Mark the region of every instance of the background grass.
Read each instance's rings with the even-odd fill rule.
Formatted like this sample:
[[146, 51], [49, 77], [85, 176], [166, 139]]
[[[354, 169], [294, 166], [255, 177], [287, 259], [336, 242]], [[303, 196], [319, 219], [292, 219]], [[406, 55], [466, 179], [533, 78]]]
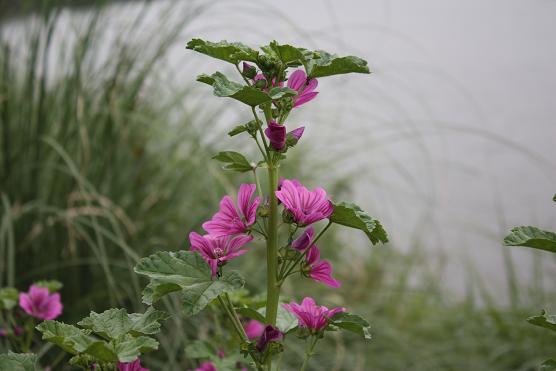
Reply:
[[[205, 134], [222, 113], [196, 99], [196, 86], [173, 87], [161, 78], [159, 68], [174, 42], [184, 43], [179, 34], [184, 24], [202, 12], [204, 6], [190, 7], [174, 22], [169, 22], [155, 33], [145, 33], [145, 13], [139, 12], [129, 27], [112, 39], [104, 32], [108, 20], [101, 6], [77, 16], [79, 25], [53, 45], [53, 36], [68, 16], [46, 2], [15, 32], [4, 26], [0, 51], [0, 177], [1, 181], [0, 286], [15, 286], [22, 290], [35, 280], [47, 278], [63, 281], [64, 321], [74, 323], [92, 310], [101, 311], [115, 305], [141, 312], [140, 293], [143, 284], [131, 270], [138, 258], [159, 249], [176, 249], [187, 246], [186, 235], [214, 212], [222, 194], [232, 191], [240, 178], [222, 172], [208, 158], [220, 148], [217, 133]], [[513, 297], [521, 297], [509, 306], [497, 304], [476, 274], [469, 273], [467, 297], [457, 298], [443, 288], [443, 256], [428, 256], [420, 246], [413, 246], [409, 254], [399, 254], [394, 246], [376, 248], [364, 259], [355, 251], [340, 254], [333, 248], [342, 236], [335, 234], [322, 247], [333, 260], [346, 289], [333, 291], [308, 283], [285, 286], [285, 296], [300, 298], [305, 294], [315, 295], [329, 305], [343, 305], [371, 320], [374, 340], [366, 344], [348, 335], [333, 334], [320, 348], [311, 370], [535, 370], [540, 361], [554, 353], [554, 337], [525, 323], [524, 319], [540, 310], [542, 303], [553, 302], [553, 294], [540, 288], [527, 289], [508, 274]], [[220, 326], [217, 308], [189, 320], [179, 316], [179, 302], [168, 298], [162, 305], [173, 314], [160, 337], [161, 349], [146, 357], [145, 363], [155, 370], [183, 370], [194, 366], [182, 350], [192, 338], [210, 338]], [[251, 274], [248, 289], [254, 293], [262, 292], [264, 249], [255, 249], [239, 263]], [[302, 355], [302, 345], [293, 340], [290, 351], [298, 356], [283, 360], [286, 369], [295, 369]], [[60, 353], [48, 346], [39, 349], [45, 366], [54, 361]], [[349, 194], [346, 179], [326, 187], [336, 195]], [[294, 174], [300, 167], [301, 145], [284, 172]], [[303, 180], [319, 176], [303, 167]], [[173, 4], [166, 11], [176, 11]]]

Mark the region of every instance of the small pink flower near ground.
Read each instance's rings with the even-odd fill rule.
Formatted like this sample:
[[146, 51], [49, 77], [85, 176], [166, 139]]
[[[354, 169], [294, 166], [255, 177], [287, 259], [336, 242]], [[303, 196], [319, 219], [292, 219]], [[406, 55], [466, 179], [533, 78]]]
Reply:
[[252, 340], [261, 336], [265, 328], [265, 325], [256, 320], [251, 320], [245, 324], [244, 327], [247, 336], [249, 340]]
[[142, 367], [141, 363], [139, 358], [138, 358], [132, 362], [122, 363], [123, 362], [118, 362], [118, 370], [121, 371], [150, 371], [149, 369]]
[[305, 297], [301, 304], [293, 302], [289, 304], [283, 304], [284, 308], [295, 315], [298, 319], [298, 325], [301, 327], [317, 331], [323, 329], [328, 323], [328, 319], [332, 317], [337, 313], [346, 311], [342, 307], [330, 309], [324, 306], [317, 306], [313, 298]]
[[332, 277], [332, 266], [329, 261], [320, 259], [320, 252], [316, 245], [312, 245], [309, 250], [306, 257], [307, 273], [309, 277], [315, 281], [320, 282], [328, 286], [333, 288], [337, 288], [341, 286], [341, 282], [337, 280]]
[[218, 371], [213, 363], [209, 361], [208, 361], [201, 363], [200, 367], [196, 368], [195, 371]]
[[237, 208], [232, 198], [227, 195], [223, 197], [220, 203], [220, 210], [214, 215], [210, 221], [205, 222], [202, 226], [207, 233], [217, 236], [225, 236], [244, 233], [248, 231], [249, 227], [255, 223], [257, 209], [260, 202], [260, 197], [253, 197], [256, 190], [256, 184], [241, 184], [237, 198]]
[[292, 214], [293, 218], [298, 225], [305, 226], [329, 217], [332, 213], [334, 208], [324, 189], [316, 187], [312, 192], [301, 184], [297, 185], [293, 182], [288, 180], [283, 180], [280, 190], [275, 192], [277, 198], [283, 203], [285, 208]]
[[63, 306], [61, 302], [59, 293], [50, 294], [48, 288], [40, 287], [36, 285], [31, 285], [28, 293], [20, 293], [19, 298], [19, 306], [28, 314], [33, 317], [43, 320], [51, 320], [57, 318], [62, 312]]
[[235, 237], [207, 235], [202, 236], [195, 232], [191, 232], [189, 235], [191, 246], [191, 251], [198, 251], [211, 268], [212, 276], [215, 277], [218, 271], [218, 267], [223, 265], [227, 262], [247, 252], [248, 251], [240, 248], [252, 240], [253, 236], [241, 235]]
[[318, 85], [318, 81], [315, 79], [308, 79], [306, 73], [302, 70], [295, 70], [290, 76], [287, 82], [287, 87], [297, 91], [298, 95], [293, 97], [294, 101], [294, 107], [297, 107], [301, 105], [310, 101], [316, 97], [318, 93], [314, 91]]

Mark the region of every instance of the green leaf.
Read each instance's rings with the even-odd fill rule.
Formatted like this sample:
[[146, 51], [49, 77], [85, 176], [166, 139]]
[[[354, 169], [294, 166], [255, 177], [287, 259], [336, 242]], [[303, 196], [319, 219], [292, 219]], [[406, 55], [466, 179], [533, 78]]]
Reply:
[[216, 353], [214, 348], [208, 343], [204, 341], [198, 340], [194, 340], [192, 343], [188, 344], [185, 348], [186, 357], [194, 359], [205, 358], [213, 358]]
[[17, 305], [18, 301], [19, 294], [17, 290], [14, 288], [9, 287], [5, 287], [5, 288], [0, 289], [0, 310], [10, 310]]
[[40, 287], [47, 288], [51, 294], [52, 293], [59, 291], [63, 286], [62, 282], [55, 280], [41, 280], [35, 283], [35, 284]]
[[156, 310], [150, 306], [145, 313], [139, 314], [128, 314], [125, 309], [109, 309], [100, 314], [93, 312], [87, 317], [80, 321], [78, 325], [83, 328], [89, 329], [101, 336], [107, 339], [114, 339], [129, 333], [136, 336], [143, 335], [151, 335], [160, 332], [161, 325], [159, 321], [167, 319], [168, 315], [164, 312]]
[[183, 311], [185, 315], [193, 315], [200, 311], [220, 294], [241, 288], [244, 284], [244, 280], [238, 272], [228, 272], [218, 279], [213, 280], [210, 267], [198, 253], [189, 251], [178, 251], [174, 252], [159, 252], [140, 260], [135, 269], [136, 273], [147, 276], [151, 281], [143, 293], [143, 302], [151, 304], [170, 292], [181, 291], [183, 302]]
[[196, 80], [212, 86], [214, 95], [221, 97], [229, 97], [235, 99], [253, 107], [272, 100], [270, 96], [264, 92], [254, 87], [243, 85], [239, 83], [228, 80], [226, 76], [219, 72], [217, 72], [209, 76], [205, 74], [199, 75]]
[[212, 158], [226, 164], [222, 167], [226, 170], [241, 172], [245, 172], [252, 171], [253, 167], [249, 161], [241, 154], [237, 152], [231, 151], [223, 151], [225, 152], [220, 152], [212, 157]]
[[541, 364], [540, 371], [552, 371], [556, 370], [556, 361], [552, 359], [550, 359], [545, 361]]
[[304, 53], [305, 49], [301, 48], [294, 47], [288, 44], [280, 45], [276, 41], [272, 41], [269, 45], [261, 48], [268, 54], [276, 57], [281, 60], [285, 64], [291, 64], [292, 62], [296, 62], [300, 64], [304, 61]]
[[232, 63], [237, 65], [241, 61], [247, 61], [256, 62], [259, 52], [253, 49], [248, 46], [238, 42], [229, 42], [225, 41], [215, 42], [206, 41], [199, 39], [193, 39], [188, 42], [186, 48], [192, 50], [208, 55], [212, 57]]
[[543, 310], [539, 316], [534, 316], [527, 318], [527, 321], [532, 324], [537, 326], [542, 327], [549, 329], [553, 331], [556, 331], [556, 316], [554, 315], [550, 315], [548, 314]]
[[529, 226], [520, 226], [512, 229], [510, 234], [504, 238], [504, 244], [508, 246], [524, 246], [556, 253], [556, 234], [552, 232], [544, 231], [535, 227]]
[[309, 53], [305, 53], [305, 61], [304, 63], [307, 74], [309, 78], [315, 78], [348, 73], [363, 73], [367, 74], [370, 73], [366, 60], [353, 56], [337, 57], [339, 56], [320, 50], [310, 55]]
[[357, 315], [351, 314], [344, 312], [340, 312], [335, 315], [332, 319], [332, 324], [340, 328], [350, 331], [359, 335], [363, 337], [364, 339], [369, 340], [371, 339], [369, 323], [359, 316]]
[[228, 132], [228, 135], [231, 137], [235, 136], [244, 132], [247, 132], [247, 127], [244, 125], [239, 125], [235, 127], [235, 128]]
[[269, 90], [268, 95], [274, 100], [276, 100], [285, 97], [291, 97], [297, 95], [297, 91], [289, 88], [287, 87], [274, 87]]
[[334, 210], [330, 218], [330, 221], [345, 226], [362, 230], [374, 245], [380, 242], [384, 243], [388, 242], [388, 237], [386, 232], [378, 220], [373, 219], [358, 206], [352, 203], [340, 202], [342, 203], [334, 204]]
[[36, 371], [37, 355], [29, 353], [14, 353], [10, 351], [6, 354], [0, 354], [0, 371]]
[[42, 339], [48, 341], [57, 345], [65, 351], [72, 354], [82, 353], [97, 343], [101, 343], [103, 342], [90, 336], [89, 337], [90, 331], [80, 329], [74, 326], [51, 320], [47, 320], [39, 324], [36, 328], [38, 331], [42, 333]]
[[250, 319], [253, 319], [258, 321], [262, 323], [266, 323], [266, 320], [263, 314], [262, 314], [258, 311], [252, 308], [246, 307], [238, 307], [240, 308], [235, 308], [236, 312], [241, 315]]
[[122, 362], [131, 362], [135, 360], [140, 354], [154, 350], [158, 349], [158, 343], [155, 339], [145, 336], [141, 336], [135, 337], [129, 334], [112, 342], [113, 347], [119, 361]]

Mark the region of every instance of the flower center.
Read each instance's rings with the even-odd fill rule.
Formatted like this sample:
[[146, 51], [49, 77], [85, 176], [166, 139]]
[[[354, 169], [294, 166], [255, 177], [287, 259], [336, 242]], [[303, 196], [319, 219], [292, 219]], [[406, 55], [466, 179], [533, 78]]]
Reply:
[[219, 258], [224, 256], [224, 250], [221, 248], [217, 247], [213, 249], [213, 253], [215, 258]]

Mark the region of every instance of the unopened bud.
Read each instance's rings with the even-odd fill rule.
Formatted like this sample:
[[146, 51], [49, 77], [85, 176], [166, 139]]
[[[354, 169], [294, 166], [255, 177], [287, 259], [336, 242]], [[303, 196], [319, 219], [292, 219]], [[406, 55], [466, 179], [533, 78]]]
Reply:
[[245, 62], [243, 62], [242, 69], [242, 74], [246, 77], [250, 79], [252, 79], [256, 76], [257, 72], [257, 71], [256, 67], [249, 64]]

